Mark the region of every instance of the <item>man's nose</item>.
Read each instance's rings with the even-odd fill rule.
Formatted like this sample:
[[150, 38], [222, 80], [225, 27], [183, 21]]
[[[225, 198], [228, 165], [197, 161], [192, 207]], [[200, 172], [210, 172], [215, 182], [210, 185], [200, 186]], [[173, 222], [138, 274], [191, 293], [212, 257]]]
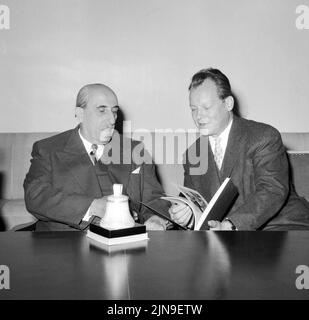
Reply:
[[198, 120], [203, 119], [206, 115], [206, 113], [204, 109], [200, 108], [197, 110], [197, 118]]
[[115, 124], [116, 120], [116, 116], [111, 110], [108, 117], [108, 121], [111, 126], [113, 126]]

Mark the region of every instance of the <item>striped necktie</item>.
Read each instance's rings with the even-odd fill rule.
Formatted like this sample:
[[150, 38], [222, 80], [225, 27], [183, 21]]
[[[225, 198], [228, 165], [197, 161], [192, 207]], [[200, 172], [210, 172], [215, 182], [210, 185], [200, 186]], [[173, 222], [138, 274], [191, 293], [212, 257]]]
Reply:
[[221, 144], [221, 138], [219, 137], [215, 137], [217, 138], [214, 138], [215, 145], [214, 150], [214, 159], [216, 163], [219, 170], [221, 169], [223, 158], [223, 150]]
[[96, 144], [92, 144], [91, 147], [92, 150], [90, 152], [90, 156], [94, 165], [96, 165], [96, 164], [98, 161], [96, 157], [96, 153], [98, 148], [98, 145]]

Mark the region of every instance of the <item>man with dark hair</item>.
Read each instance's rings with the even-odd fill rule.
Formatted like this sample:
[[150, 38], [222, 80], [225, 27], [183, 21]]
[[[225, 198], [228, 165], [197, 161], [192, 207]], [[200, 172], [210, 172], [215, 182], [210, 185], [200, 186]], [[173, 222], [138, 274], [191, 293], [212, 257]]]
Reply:
[[[131, 212], [135, 212], [136, 220], [146, 225], [147, 229], [164, 230], [166, 226], [166, 221], [152, 214], [149, 210], [141, 206], [140, 200], [163, 212], [167, 212], [166, 202], [157, 199], [163, 195], [163, 190], [156, 177], [154, 166], [150, 157], [139, 142], [121, 136], [114, 128], [117, 117], [118, 105], [117, 96], [110, 88], [102, 84], [91, 84], [84, 87], [78, 92], [75, 111], [79, 124], [76, 128], [37, 142], [33, 146], [31, 166], [24, 182], [26, 209], [37, 218], [36, 230], [80, 230], [85, 228], [89, 223], [91, 216], [103, 216], [105, 211], [106, 197], [113, 193], [112, 185], [116, 183], [123, 184], [124, 194], [129, 195]], [[143, 158], [139, 157], [141, 153], [145, 154]]]
[[[190, 106], [193, 119], [202, 136], [186, 151], [184, 167], [185, 172], [184, 185], [199, 192], [209, 201], [226, 177], [230, 177], [232, 181], [239, 191], [239, 195], [224, 221], [209, 221], [209, 227], [213, 230], [276, 230], [309, 229], [309, 205], [305, 200], [298, 197], [289, 181], [289, 170], [287, 156], [279, 132], [271, 126], [237, 117], [233, 113], [234, 101], [229, 80], [220, 70], [209, 68], [200, 71], [193, 76], [189, 89]], [[208, 171], [199, 175], [193, 175], [191, 169], [193, 165], [189, 163], [189, 155], [192, 149], [203, 146], [208, 145]], [[190, 208], [185, 205], [173, 205], [169, 211], [173, 219], [181, 225], [192, 225], [193, 215]]]
[[189, 86], [189, 91], [198, 87], [199, 86], [207, 79], [211, 80], [216, 84], [217, 90], [218, 95], [220, 99], [224, 99], [230, 96], [232, 96], [231, 88], [229, 80], [221, 71], [217, 69], [210, 68], [208, 69], [203, 69], [196, 73], [192, 78], [192, 80]]

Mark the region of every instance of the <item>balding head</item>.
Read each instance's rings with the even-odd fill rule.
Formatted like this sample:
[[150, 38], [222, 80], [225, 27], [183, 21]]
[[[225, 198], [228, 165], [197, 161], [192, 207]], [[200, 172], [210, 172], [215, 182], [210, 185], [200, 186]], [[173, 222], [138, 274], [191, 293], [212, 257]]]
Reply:
[[118, 103], [117, 97], [112, 89], [102, 84], [88, 84], [81, 88], [77, 96], [76, 105], [76, 115], [80, 123], [81, 133], [83, 137], [92, 143], [99, 144], [105, 144], [109, 142], [112, 137], [116, 119], [117, 119]]
[[76, 101], [76, 107], [83, 108], [87, 107], [86, 106], [90, 96], [96, 93], [100, 93], [107, 96], [112, 96], [116, 98], [117, 100], [117, 97], [113, 90], [104, 84], [97, 83], [95, 84], [88, 84], [84, 86], [79, 90]]

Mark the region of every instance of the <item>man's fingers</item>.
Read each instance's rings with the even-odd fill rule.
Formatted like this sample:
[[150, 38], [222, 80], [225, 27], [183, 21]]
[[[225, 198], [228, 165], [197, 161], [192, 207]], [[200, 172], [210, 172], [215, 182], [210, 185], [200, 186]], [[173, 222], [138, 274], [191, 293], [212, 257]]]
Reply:
[[184, 208], [188, 207], [188, 205], [184, 203], [180, 203], [182, 204], [174, 204], [170, 207], [170, 211], [175, 214], [178, 212], [182, 211]]
[[180, 214], [179, 213], [178, 219], [182, 220], [183, 222], [188, 221], [190, 220], [192, 213], [191, 209], [189, 207], [187, 208]]
[[190, 207], [186, 205], [182, 210], [175, 213], [170, 212], [170, 214], [173, 220], [179, 224], [184, 226], [184, 225], [188, 224], [189, 221], [193, 213], [192, 212]]
[[220, 224], [220, 222], [219, 221], [211, 220], [207, 222], [209, 223], [208, 224], [210, 228], [219, 228]]
[[186, 208], [182, 208], [184, 209], [175, 213], [170, 213], [172, 218], [176, 220], [185, 220], [187, 216], [191, 217], [191, 211], [190, 207], [184, 207]]
[[165, 225], [163, 225], [158, 223], [152, 222], [148, 222], [147, 224], [147, 221], [145, 222], [146, 230], [166, 230], [166, 229]]
[[191, 209], [190, 212], [186, 215], [183, 216], [178, 220], [180, 225], [184, 225], [183, 226], [188, 224], [190, 219], [191, 219], [191, 214], [192, 216]]
[[169, 220], [166, 225], [166, 229], [170, 229], [174, 227], [173, 222], [172, 224]]
[[147, 220], [145, 221], [146, 229], [149, 230], [166, 230], [166, 222], [167, 220], [161, 218], [156, 216], [152, 216]]

